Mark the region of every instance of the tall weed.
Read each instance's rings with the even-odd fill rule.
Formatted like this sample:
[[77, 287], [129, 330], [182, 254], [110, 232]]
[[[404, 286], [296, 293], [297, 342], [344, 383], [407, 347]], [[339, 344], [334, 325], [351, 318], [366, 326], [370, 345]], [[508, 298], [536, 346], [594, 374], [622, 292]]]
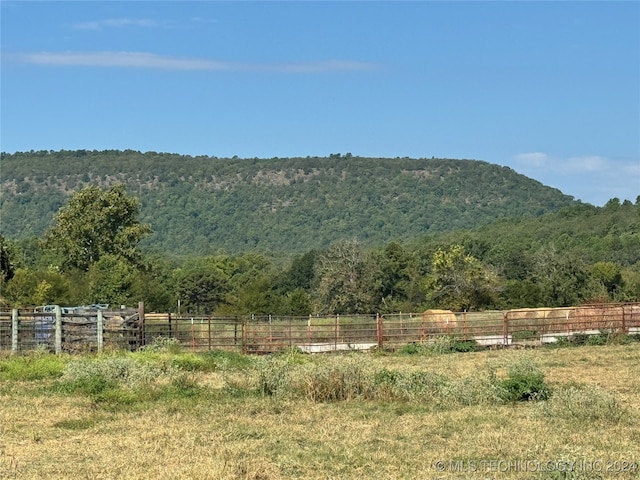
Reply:
[[556, 418], [582, 423], [592, 423], [596, 421], [611, 423], [618, 423], [626, 413], [626, 409], [621, 405], [615, 394], [597, 385], [571, 385], [555, 390], [551, 398], [539, 406], [539, 412], [542, 416]]
[[300, 369], [295, 378], [295, 384], [298, 389], [303, 391], [305, 397], [315, 402], [346, 400], [352, 400], [358, 398], [373, 398], [375, 394], [374, 372], [366, 358], [361, 355], [332, 357], [325, 362], [307, 364], [304, 368]]

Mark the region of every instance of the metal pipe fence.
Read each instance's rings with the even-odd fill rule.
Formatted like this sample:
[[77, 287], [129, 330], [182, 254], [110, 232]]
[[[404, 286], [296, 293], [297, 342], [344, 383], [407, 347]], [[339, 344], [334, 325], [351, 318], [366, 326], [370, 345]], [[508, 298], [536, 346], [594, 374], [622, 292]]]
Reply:
[[170, 313], [145, 313], [142, 302], [137, 309], [70, 311], [57, 307], [53, 312], [37, 312], [18, 310], [0, 313], [0, 351], [21, 352], [40, 348], [56, 352], [101, 351], [106, 348], [134, 350], [153, 343], [157, 338], [172, 338], [184, 347], [196, 352], [224, 349], [250, 354], [265, 354], [292, 347], [311, 353], [378, 348], [396, 349], [408, 344], [433, 342], [436, 338], [445, 335], [463, 340], [471, 340], [482, 346], [535, 345], [556, 342], [573, 336], [620, 332], [640, 335], [640, 304], [614, 304], [561, 308], [518, 309], [505, 311], [461, 312], [435, 311], [381, 315], [340, 315], [299, 317], [270, 315], [233, 316], [181, 315]]

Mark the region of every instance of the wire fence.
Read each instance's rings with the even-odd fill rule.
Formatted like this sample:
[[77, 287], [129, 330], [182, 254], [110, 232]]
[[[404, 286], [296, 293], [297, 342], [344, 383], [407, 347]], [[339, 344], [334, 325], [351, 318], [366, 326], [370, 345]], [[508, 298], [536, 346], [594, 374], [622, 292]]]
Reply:
[[420, 313], [401, 313], [385, 315], [342, 315], [299, 317], [270, 315], [262, 316], [202, 316], [166, 313], [145, 313], [142, 302], [137, 309], [67, 311], [60, 306], [49, 312], [20, 311], [0, 312], [0, 350], [18, 352], [40, 349], [62, 352], [101, 351], [106, 348], [134, 350], [153, 343], [157, 338], [174, 338], [182, 346], [196, 352], [218, 349], [234, 350], [245, 353], [265, 354], [293, 346], [310, 353], [379, 348], [396, 349], [411, 343], [428, 343], [444, 335], [475, 342], [482, 346], [535, 345], [555, 342], [578, 335], [592, 335], [606, 333], [640, 334], [640, 304], [610, 304], [563, 308], [544, 308], [473, 312], [457, 312], [430, 310]]

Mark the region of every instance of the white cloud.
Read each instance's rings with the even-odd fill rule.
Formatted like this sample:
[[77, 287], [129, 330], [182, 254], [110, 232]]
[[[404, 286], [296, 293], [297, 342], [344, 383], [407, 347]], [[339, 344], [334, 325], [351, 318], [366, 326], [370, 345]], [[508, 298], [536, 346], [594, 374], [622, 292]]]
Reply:
[[84, 30], [100, 30], [104, 28], [142, 27], [157, 27], [162, 26], [154, 20], [148, 19], [122, 18], [118, 18], [116, 19], [108, 19], [78, 23], [74, 25], [74, 28]]
[[623, 165], [621, 168], [622, 172], [628, 175], [632, 178], [637, 176], [638, 182], [638, 189], [640, 194], [640, 160], [633, 163], [627, 165]]
[[576, 174], [597, 172], [605, 170], [612, 167], [612, 161], [605, 157], [595, 155], [585, 156], [578, 156], [566, 158], [556, 157], [540, 152], [534, 152], [532, 153], [522, 153], [515, 156], [514, 159], [521, 164], [523, 168], [532, 168], [543, 169], [554, 172]]
[[515, 159], [526, 166], [540, 167], [544, 167], [549, 159], [549, 157], [547, 154], [539, 152], [533, 152], [531, 153], [524, 153], [516, 155]]
[[44, 66], [119, 67], [178, 70], [238, 71], [258, 71], [278, 73], [313, 73], [343, 71], [359, 71], [375, 69], [376, 65], [364, 62], [334, 60], [277, 64], [254, 64], [223, 62], [209, 59], [167, 56], [143, 52], [40, 52], [35, 53], [8, 54], [4, 57], [21, 63]]
[[571, 157], [564, 162], [564, 168], [576, 173], [587, 172], [594, 172], [603, 170], [611, 167], [611, 161], [604, 157], [598, 156], [583, 156], [579, 157]]
[[90, 52], [86, 53], [74, 52], [63, 52], [59, 53], [47, 52], [33, 53], [19, 54], [17, 60], [23, 63], [46, 66], [73, 66], [96, 67], [127, 67], [184, 70], [228, 70], [232, 68], [231, 64], [207, 60], [165, 56], [141, 52]]
[[562, 158], [539, 152], [516, 154], [513, 158], [518, 165], [514, 168], [524, 174], [540, 181], [544, 184], [555, 187], [581, 200], [589, 202], [595, 205], [604, 205], [610, 198], [628, 199], [634, 201], [640, 192], [640, 158], [614, 159], [597, 155], [575, 156]]

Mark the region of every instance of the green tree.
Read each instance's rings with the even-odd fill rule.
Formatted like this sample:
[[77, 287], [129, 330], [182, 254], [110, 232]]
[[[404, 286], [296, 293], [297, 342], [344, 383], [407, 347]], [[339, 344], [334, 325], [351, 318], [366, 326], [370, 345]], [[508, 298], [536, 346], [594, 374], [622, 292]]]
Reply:
[[302, 288], [296, 288], [286, 296], [285, 314], [299, 316], [304, 316], [309, 315], [313, 312], [312, 301], [310, 294]]
[[273, 287], [271, 278], [264, 274], [254, 277], [248, 282], [243, 285], [241, 289], [237, 290], [232, 300], [235, 313], [264, 315], [269, 314], [280, 314], [287, 313], [284, 304], [284, 297], [271, 287]]
[[358, 240], [349, 240], [333, 244], [327, 251], [319, 255], [316, 265], [316, 276], [317, 286], [316, 291], [318, 298], [320, 310], [332, 313], [369, 313], [375, 310], [380, 293], [381, 283], [373, 264], [366, 256]]
[[540, 287], [540, 298], [543, 305], [550, 307], [570, 306], [582, 303], [592, 292], [592, 285], [591, 276], [584, 261], [572, 252], [558, 250], [554, 245], [550, 244], [542, 248], [534, 255], [535, 261], [531, 279]]
[[634, 268], [626, 269], [622, 271], [622, 281], [623, 287], [619, 297], [621, 301], [637, 302], [640, 301], [640, 263]]
[[463, 245], [454, 245], [447, 251], [440, 249], [433, 255], [432, 272], [427, 281], [428, 298], [434, 305], [456, 311], [477, 310], [493, 306], [496, 302], [499, 286], [498, 278], [491, 270], [474, 257], [465, 253]]
[[27, 268], [17, 268], [13, 277], [5, 285], [2, 293], [4, 301], [16, 307], [30, 307], [39, 305], [56, 303], [63, 305], [68, 305], [80, 303], [81, 297], [73, 291], [72, 279], [53, 268], [46, 270], [41, 269], [35, 270]]
[[5, 287], [7, 283], [15, 274], [15, 266], [12, 254], [6, 241], [2, 235], [0, 235], [0, 305], [4, 305], [7, 301], [5, 297]]
[[311, 291], [314, 274], [314, 268], [317, 256], [316, 250], [311, 250], [303, 255], [295, 257], [292, 261], [288, 269], [279, 275], [276, 284], [277, 288], [286, 292], [291, 292], [297, 289], [302, 289], [306, 291]]
[[380, 282], [380, 297], [381, 302], [380, 307], [380, 313], [387, 313], [411, 309], [408, 299], [411, 292], [414, 281], [412, 274], [411, 263], [412, 259], [410, 254], [397, 242], [392, 242], [387, 245], [383, 251], [372, 252], [372, 260], [377, 267], [378, 275]]
[[592, 267], [592, 274], [597, 281], [605, 287], [610, 299], [616, 299], [618, 293], [623, 289], [623, 282], [621, 268], [619, 265], [613, 262], [596, 262]]
[[14, 273], [14, 263], [10, 251], [10, 247], [4, 236], [0, 235], [0, 286], [1, 288], [5, 281], [9, 280], [13, 277]]
[[136, 299], [132, 298], [133, 290], [137, 277], [138, 272], [132, 264], [116, 256], [107, 254], [101, 256], [99, 260], [90, 266], [89, 271], [90, 298], [88, 303], [105, 303], [118, 306], [123, 305], [131, 305], [137, 303]]
[[208, 314], [212, 313], [217, 306], [224, 303], [228, 290], [227, 280], [221, 272], [205, 265], [198, 268], [186, 271], [178, 271], [177, 278], [178, 285], [177, 290], [178, 297], [188, 311], [195, 313], [203, 313]]
[[138, 199], [128, 196], [123, 185], [115, 185], [104, 191], [96, 186], [87, 187], [74, 194], [67, 205], [60, 209], [55, 218], [55, 225], [46, 232], [45, 239], [45, 246], [60, 256], [62, 268], [67, 269], [77, 268], [86, 271], [105, 254], [119, 257], [137, 266], [142, 258], [137, 245], [145, 237], [151, 233], [150, 225], [142, 224], [137, 219], [140, 207]]

